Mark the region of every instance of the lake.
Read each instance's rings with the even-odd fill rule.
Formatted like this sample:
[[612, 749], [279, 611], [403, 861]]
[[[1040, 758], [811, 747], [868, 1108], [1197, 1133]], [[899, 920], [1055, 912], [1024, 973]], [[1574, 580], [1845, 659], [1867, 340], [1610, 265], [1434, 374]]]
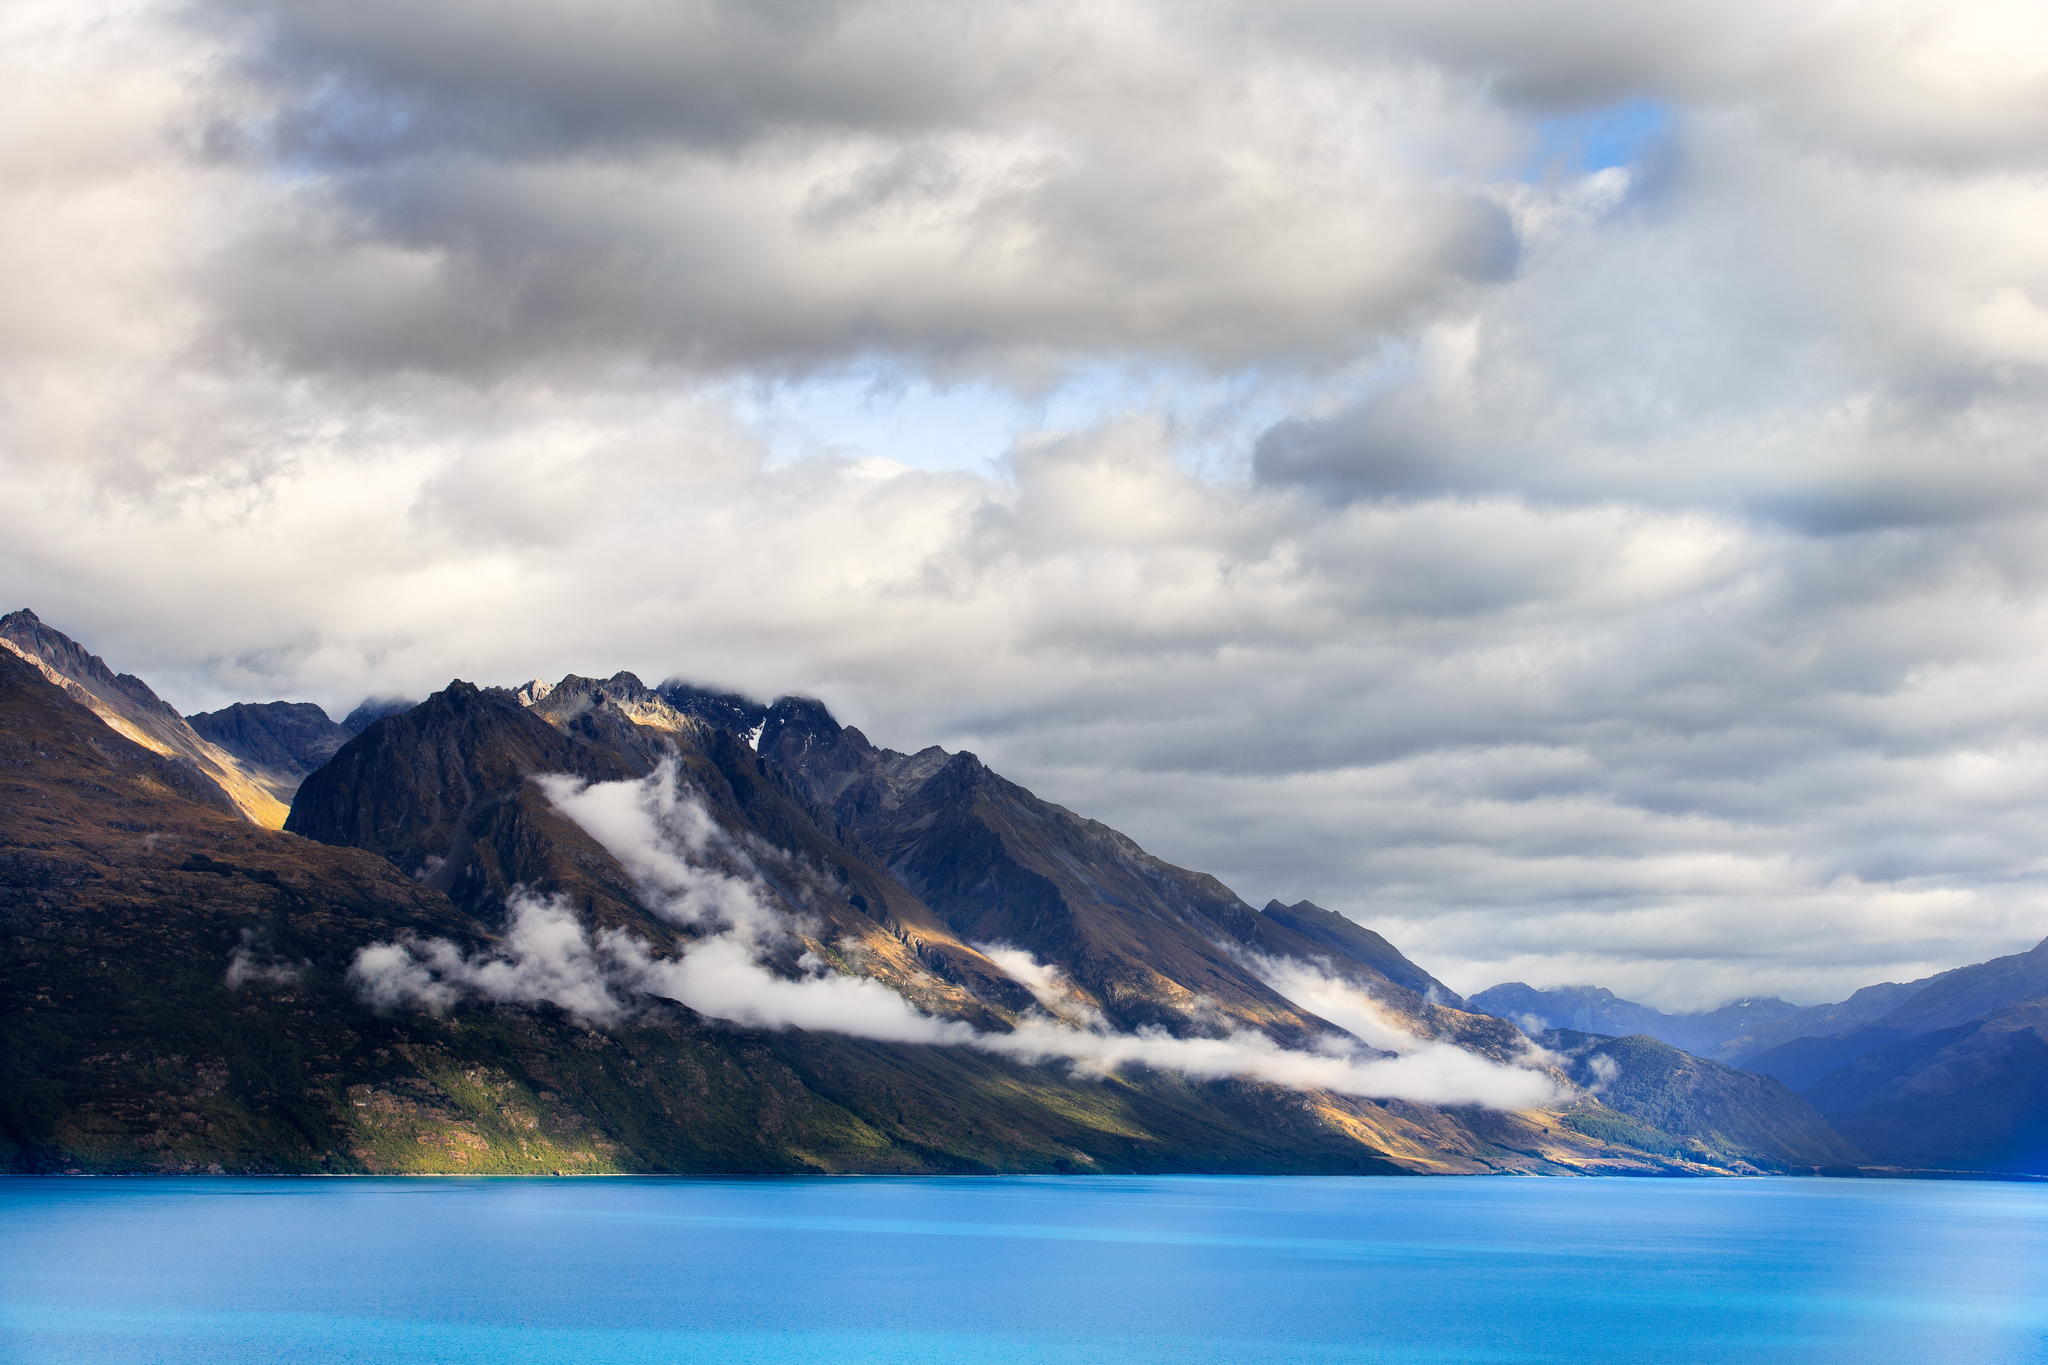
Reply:
[[1901, 1181], [1431, 1178], [1090, 1178], [955, 1179], [0, 1179], [0, 1359], [40, 1365], [209, 1362], [579, 1362], [890, 1362], [1474, 1362], [1825, 1362], [1994, 1365], [2048, 1360], [2048, 1185]]

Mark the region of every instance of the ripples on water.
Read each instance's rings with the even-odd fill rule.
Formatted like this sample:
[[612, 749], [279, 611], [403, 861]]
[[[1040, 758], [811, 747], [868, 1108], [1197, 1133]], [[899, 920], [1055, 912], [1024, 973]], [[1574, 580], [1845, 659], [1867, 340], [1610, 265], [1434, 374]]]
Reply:
[[887, 1362], [891, 1365], [1174, 1362], [1795, 1362], [1920, 1365], [2048, 1362], [2048, 1185], [1794, 1180], [1100, 1178], [717, 1180], [0, 1180], [0, 1359], [43, 1365], [136, 1363], [545, 1362]]

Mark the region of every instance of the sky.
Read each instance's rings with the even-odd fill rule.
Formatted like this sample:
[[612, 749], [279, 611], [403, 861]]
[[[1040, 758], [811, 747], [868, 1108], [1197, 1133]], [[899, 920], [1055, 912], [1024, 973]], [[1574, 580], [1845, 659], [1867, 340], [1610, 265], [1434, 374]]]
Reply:
[[374, 0], [14, 0], [0, 20], [0, 586], [186, 710], [270, 697], [321, 701], [619, 669], [822, 699], [882, 744], [952, 746], [1260, 902], [1309, 898], [1375, 926], [1454, 986], [1590, 983], [1679, 1009], [1764, 992], [1808, 1002], [2033, 945], [2048, 918], [2048, 14], [2036, 3], [1509, 4], [1506, 0], [1024, 3]]

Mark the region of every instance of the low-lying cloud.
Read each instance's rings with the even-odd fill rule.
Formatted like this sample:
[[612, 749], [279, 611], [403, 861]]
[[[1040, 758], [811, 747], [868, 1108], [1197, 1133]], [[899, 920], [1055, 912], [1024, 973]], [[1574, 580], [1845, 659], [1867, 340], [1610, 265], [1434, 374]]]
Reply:
[[253, 930], [245, 929], [240, 936], [240, 943], [231, 951], [223, 982], [230, 991], [252, 986], [282, 989], [296, 985], [303, 979], [308, 966], [304, 960], [287, 958], [278, 952]]
[[1406, 1033], [1359, 992], [1300, 964], [1274, 964], [1274, 979], [1305, 997], [1297, 1001], [1342, 1028], [1311, 1051], [1285, 1047], [1262, 1035], [1237, 1029], [1221, 1037], [1184, 1038], [1158, 1030], [1113, 1032], [1055, 968], [1014, 947], [993, 946], [989, 957], [1036, 996], [1046, 1011], [999, 1033], [927, 1014], [877, 979], [836, 972], [810, 951], [797, 956], [794, 976], [771, 969], [767, 956], [798, 944], [806, 927], [732, 861], [741, 856], [668, 762], [641, 780], [591, 784], [560, 776], [540, 779], [550, 800], [626, 866], [651, 912], [700, 934], [673, 957], [657, 956], [645, 938], [617, 928], [590, 933], [563, 900], [520, 893], [511, 898], [503, 943], [471, 953], [442, 938], [407, 938], [361, 949], [350, 973], [364, 999], [373, 1006], [445, 1012], [466, 999], [557, 1007], [595, 1026], [620, 1025], [660, 998], [744, 1027], [828, 1032], [885, 1042], [963, 1046], [1029, 1063], [1061, 1063], [1082, 1074], [1107, 1075], [1133, 1065], [1206, 1080], [1247, 1079], [1294, 1088], [1430, 1104], [1532, 1109], [1562, 1098], [1550, 1077]]
[[613, 942], [605, 936], [593, 942], [572, 910], [560, 899], [517, 894], [508, 902], [506, 928], [501, 944], [493, 950], [467, 954], [446, 938], [409, 937], [360, 949], [349, 972], [366, 1002], [378, 1008], [414, 1007], [441, 1014], [467, 998], [526, 1005], [547, 1003], [596, 1025], [619, 1023], [629, 1012], [629, 1005], [616, 988]]

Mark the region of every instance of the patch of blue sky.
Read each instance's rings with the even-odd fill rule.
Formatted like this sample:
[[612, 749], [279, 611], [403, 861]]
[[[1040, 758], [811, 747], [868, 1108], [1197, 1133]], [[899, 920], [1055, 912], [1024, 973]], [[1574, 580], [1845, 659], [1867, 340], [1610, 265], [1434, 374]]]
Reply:
[[1521, 178], [1534, 182], [1562, 174], [1578, 175], [1638, 163], [1670, 132], [1674, 122], [1671, 107], [1657, 100], [1637, 99], [1536, 120], [1537, 145], [1520, 170]]
[[1112, 361], [1085, 362], [1042, 392], [1026, 394], [990, 381], [938, 382], [894, 363], [875, 361], [804, 379], [761, 380], [740, 385], [731, 393], [732, 409], [777, 464], [812, 458], [881, 458], [919, 469], [997, 473], [1005, 456], [1023, 439], [1089, 431], [1125, 419], [1155, 417], [1165, 422], [1177, 461], [1196, 474], [1221, 477], [1240, 469], [1257, 434], [1298, 407], [1301, 384], [1261, 373], [1218, 374], [1187, 367]]

